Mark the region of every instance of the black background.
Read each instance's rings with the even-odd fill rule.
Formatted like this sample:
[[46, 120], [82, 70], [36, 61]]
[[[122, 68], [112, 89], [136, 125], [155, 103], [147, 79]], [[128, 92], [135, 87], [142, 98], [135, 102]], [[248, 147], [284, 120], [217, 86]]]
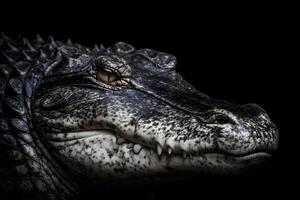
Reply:
[[288, 199], [297, 191], [298, 169], [297, 140], [298, 136], [297, 125], [296, 104], [295, 94], [299, 91], [296, 84], [296, 65], [292, 61], [295, 54], [291, 18], [289, 10], [284, 5], [213, 5], [209, 7], [201, 5], [178, 5], [175, 10], [172, 5], [152, 4], [148, 3], [137, 5], [132, 5], [131, 10], [122, 7], [99, 5], [95, 7], [89, 6], [81, 2], [84, 7], [76, 8], [59, 4], [52, 5], [48, 4], [40, 5], [43, 9], [38, 8], [24, 9], [19, 5], [17, 10], [13, 7], [1, 7], [1, 11], [6, 11], [1, 20], [5, 33], [14, 35], [18, 33], [27, 37], [34, 37], [36, 33], [40, 33], [44, 38], [51, 34], [58, 40], [66, 41], [69, 37], [75, 42], [88, 46], [102, 43], [106, 47], [118, 41], [125, 41], [138, 48], [149, 48], [170, 53], [176, 56], [178, 60], [177, 70], [187, 80], [202, 92], [215, 98], [224, 99], [238, 104], [251, 103], [257, 103], [264, 108], [278, 127], [280, 132], [280, 144], [278, 152], [267, 166], [245, 175], [230, 177], [205, 177], [195, 180], [185, 180], [171, 184], [147, 187], [133, 187], [130, 191], [124, 189], [87, 195], [93, 199], [101, 199], [105, 198], [116, 199], [122, 198], [135, 199], [161, 199], [212, 199], [229, 198], [233, 199], [248, 198], [274, 198], [282, 195]]

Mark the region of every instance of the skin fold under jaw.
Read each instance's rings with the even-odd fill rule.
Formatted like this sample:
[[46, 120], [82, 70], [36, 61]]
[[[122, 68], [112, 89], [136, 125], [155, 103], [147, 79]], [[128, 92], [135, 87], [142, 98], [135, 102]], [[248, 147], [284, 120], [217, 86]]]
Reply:
[[41, 147], [43, 156], [53, 164], [55, 170], [61, 167], [60, 174], [72, 174], [73, 180], [69, 181], [65, 178], [59, 177], [73, 183], [75, 188], [91, 187], [86, 183], [95, 184], [112, 181], [138, 179], [145, 177], [162, 177], [166, 179], [166, 175], [190, 173], [197, 174], [236, 174], [265, 162], [278, 147], [278, 134], [276, 126], [272, 123], [265, 111], [256, 104], [237, 105], [224, 101], [213, 99], [199, 92], [175, 71], [176, 58], [169, 54], [148, 49], [136, 50], [129, 44], [120, 42], [108, 48], [97, 47], [90, 49], [77, 44], [59, 42], [50, 38], [47, 42], [39, 38], [31, 46], [39, 49], [46, 55], [40, 54], [36, 58], [32, 52], [30, 73], [21, 83], [25, 88], [30, 83], [30, 97], [25, 100], [30, 102], [26, 111], [28, 120]]

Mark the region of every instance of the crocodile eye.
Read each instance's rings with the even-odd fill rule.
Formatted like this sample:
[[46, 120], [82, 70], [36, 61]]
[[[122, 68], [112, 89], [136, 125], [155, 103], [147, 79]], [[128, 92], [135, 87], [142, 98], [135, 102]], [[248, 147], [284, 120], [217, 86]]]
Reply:
[[113, 55], [109, 56], [100, 56], [95, 59], [92, 66], [91, 74], [94, 80], [95, 78], [98, 82], [98, 83], [107, 88], [114, 89], [118, 89], [122, 86], [126, 86], [129, 82], [130, 68], [123, 59]]
[[105, 82], [103, 83], [114, 85], [114, 82], [119, 81], [121, 77], [115, 72], [109, 69], [105, 68], [100, 68], [99, 70], [98, 68], [97, 79], [100, 81]]

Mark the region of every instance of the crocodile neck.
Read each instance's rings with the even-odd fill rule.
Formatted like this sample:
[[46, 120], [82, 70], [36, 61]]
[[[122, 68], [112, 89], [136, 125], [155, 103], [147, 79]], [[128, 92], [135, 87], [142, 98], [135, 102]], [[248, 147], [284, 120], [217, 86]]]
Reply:
[[51, 150], [44, 145], [43, 138], [38, 136], [34, 129], [34, 125], [31, 121], [31, 117], [30, 104], [34, 88], [38, 86], [38, 80], [41, 75], [35, 72], [30, 63], [19, 61], [15, 61], [9, 64], [1, 65], [0, 81], [1, 85], [0, 92], [0, 135], [2, 138], [0, 145], [1, 154], [0, 159], [0, 177], [1, 175], [0, 183], [1, 191], [5, 191], [0, 196], [6, 199], [25, 199], [34, 197], [36, 199], [65, 199], [68, 197], [76, 195], [77, 190], [75, 185], [70, 184], [71, 180], [63, 169], [51, 154]]

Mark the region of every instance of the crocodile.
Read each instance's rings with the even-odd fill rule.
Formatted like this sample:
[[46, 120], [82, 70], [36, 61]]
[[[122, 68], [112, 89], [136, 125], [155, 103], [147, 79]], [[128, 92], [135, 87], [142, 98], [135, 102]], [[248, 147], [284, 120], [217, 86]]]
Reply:
[[67, 199], [77, 197], [86, 190], [112, 184], [141, 183], [152, 183], [152, 181], [205, 174], [222, 175], [240, 174], [259, 165], [269, 159], [278, 147], [279, 136], [277, 128], [263, 109], [256, 104], [237, 105], [223, 100], [214, 99], [200, 92], [185, 80], [176, 71], [177, 58], [170, 54], [149, 49], [137, 49], [123, 41], [106, 48], [102, 45], [87, 47], [69, 40], [64, 42], [55, 39], [51, 36], [45, 39], [39, 36], [29, 39], [20, 36], [8, 37], [2, 33], [0, 41], [1, 50], [0, 85], [0, 199]]

